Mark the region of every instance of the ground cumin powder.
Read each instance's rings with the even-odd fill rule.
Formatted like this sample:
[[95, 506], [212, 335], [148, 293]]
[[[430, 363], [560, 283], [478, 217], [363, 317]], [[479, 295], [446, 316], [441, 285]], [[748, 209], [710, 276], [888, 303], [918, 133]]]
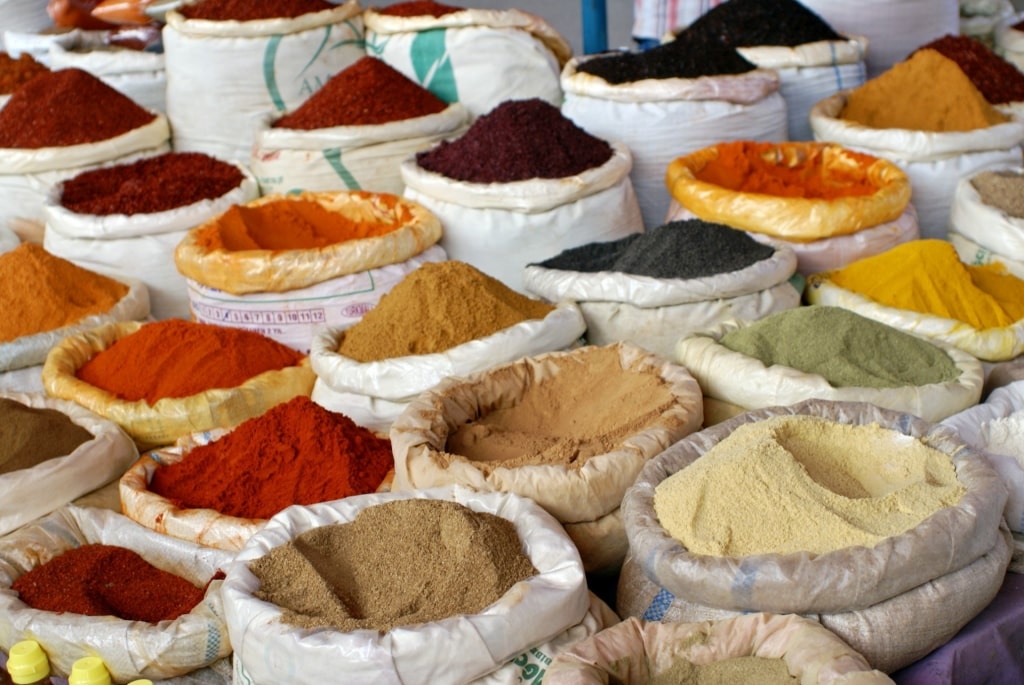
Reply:
[[883, 129], [890, 128], [937, 132], [966, 131], [987, 127], [1008, 121], [1009, 117], [1001, 113], [988, 103], [957, 63], [930, 49], [916, 51], [909, 59], [892, 66], [889, 70], [850, 92], [839, 117], [874, 128]]
[[[464, 458], [486, 474], [499, 467], [510, 468], [539, 464], [552, 464], [579, 468], [592, 456], [615, 450], [626, 439], [654, 425], [674, 400], [664, 381], [654, 373], [622, 369], [618, 345], [578, 350], [555, 360], [556, 372], [545, 378], [534, 377], [513, 406], [493, 410], [458, 428], [449, 435], [442, 459]], [[493, 382], [511, 386], [503, 377], [513, 373], [510, 369], [495, 371]]]
[[455, 615], [480, 613], [517, 583], [538, 573], [525, 553], [513, 523], [493, 514], [475, 511], [452, 501], [409, 499], [389, 502], [364, 509], [350, 522], [313, 528], [250, 563], [250, 569], [261, 583], [254, 596], [282, 607], [284, 623], [311, 629], [328, 627], [347, 632], [364, 628], [386, 632], [396, 627], [441, 620]]
[[73, 421], [64, 413], [54, 409], [30, 407], [12, 399], [0, 397], [0, 475], [21, 469], [30, 468], [50, 459], [71, 454], [79, 445], [94, 439], [93, 434]]
[[554, 310], [554, 306], [519, 294], [502, 283], [463, 261], [450, 260], [425, 264], [410, 273], [379, 300], [378, 304], [359, 321], [344, 332], [337, 353], [363, 363], [404, 356], [439, 353], [461, 344], [488, 336], [526, 320], [542, 319]]
[[701, 665], [695, 664], [684, 659], [679, 659], [667, 670], [649, 680], [649, 685], [746, 685], [755, 683], [759, 685], [784, 685], [790, 683], [801, 683], [800, 679], [790, 675], [787, 663], [783, 659], [751, 656], [744, 656], [720, 660]]
[[655, 490], [654, 508], [665, 530], [694, 554], [739, 557], [756, 554], [807, 552], [821, 554], [851, 546], [873, 546], [884, 539], [905, 532], [942, 507], [955, 505], [967, 490], [958, 482], [950, 456], [914, 438], [875, 424], [854, 426], [810, 416], [782, 416], [743, 425], [691, 464], [664, 480]]

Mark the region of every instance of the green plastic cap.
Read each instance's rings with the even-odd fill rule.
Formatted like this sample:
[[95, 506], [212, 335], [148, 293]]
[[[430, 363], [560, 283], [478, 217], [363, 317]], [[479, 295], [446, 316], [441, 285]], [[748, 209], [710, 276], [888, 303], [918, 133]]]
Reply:
[[7, 669], [12, 681], [18, 685], [24, 685], [38, 682], [48, 678], [50, 671], [49, 659], [36, 640], [26, 640], [15, 643], [11, 648], [8, 656]]
[[102, 660], [98, 657], [83, 657], [74, 662], [68, 681], [68, 685], [112, 685], [111, 677]]

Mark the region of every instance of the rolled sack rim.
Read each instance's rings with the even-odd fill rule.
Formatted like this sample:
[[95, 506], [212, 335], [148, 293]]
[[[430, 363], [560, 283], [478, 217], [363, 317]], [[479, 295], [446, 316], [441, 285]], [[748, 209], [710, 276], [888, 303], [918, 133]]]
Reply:
[[791, 47], [770, 45], [735, 48], [743, 57], [760, 68], [771, 69], [831, 67], [858, 63], [864, 60], [869, 47], [869, 40], [866, 36], [849, 34], [838, 40], [825, 40], [815, 41]]

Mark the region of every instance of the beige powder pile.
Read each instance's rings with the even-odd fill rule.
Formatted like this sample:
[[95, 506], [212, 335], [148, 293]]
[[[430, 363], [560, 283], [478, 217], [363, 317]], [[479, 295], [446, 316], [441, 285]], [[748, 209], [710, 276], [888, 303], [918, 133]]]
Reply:
[[655, 490], [654, 508], [665, 530], [693, 553], [720, 556], [739, 556], [806, 551], [821, 554], [854, 545], [873, 546], [885, 538], [905, 532], [942, 507], [955, 505], [965, 493], [949, 456], [913, 438], [875, 424], [854, 426], [810, 416], [782, 416], [741, 426], [690, 465], [664, 480]]
[[800, 679], [791, 676], [785, 661], [781, 659], [746, 656], [725, 659], [701, 665], [695, 664], [683, 659], [678, 660], [667, 670], [649, 680], [649, 685], [746, 685], [755, 683], [759, 685], [784, 685], [790, 683], [800, 683]]

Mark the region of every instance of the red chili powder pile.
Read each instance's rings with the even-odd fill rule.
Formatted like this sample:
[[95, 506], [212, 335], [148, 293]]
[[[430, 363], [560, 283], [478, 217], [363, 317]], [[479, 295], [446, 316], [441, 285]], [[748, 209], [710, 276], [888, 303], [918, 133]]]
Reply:
[[447, 108], [447, 103], [380, 59], [367, 56], [360, 59], [328, 80], [321, 89], [311, 96], [295, 111], [278, 119], [272, 126], [276, 128], [311, 130], [338, 126], [377, 125], [437, 113]]
[[414, 0], [414, 1], [398, 3], [376, 10], [380, 14], [403, 17], [424, 16], [428, 16], [439, 17], [451, 13], [464, 10], [463, 7], [446, 5], [428, 0]]
[[179, 398], [191, 396], [214, 388], [234, 388], [258, 374], [300, 364], [303, 354], [256, 332], [176, 319], [168, 319], [145, 324], [134, 332], [118, 339], [108, 347], [95, 355], [77, 371], [77, 378], [128, 401], [144, 400], [152, 404], [163, 398]]
[[176, 10], [187, 19], [198, 19], [214, 21], [248, 21], [278, 18], [292, 18], [337, 7], [338, 6], [324, 0], [201, 0], [200, 2], [183, 5]]
[[0, 95], [9, 94], [13, 92], [19, 87], [33, 78], [50, 70], [46, 66], [38, 62], [27, 52], [20, 54], [18, 58], [12, 57], [9, 53], [0, 51]]
[[16, 90], [4, 107], [0, 109], [0, 148], [15, 148], [34, 149], [48, 147], [60, 147], [108, 140], [152, 122], [157, 116], [85, 70], [70, 68], [39, 75]]
[[11, 586], [25, 604], [38, 610], [97, 616], [110, 616], [153, 623], [175, 619], [193, 609], [204, 598], [204, 591], [183, 578], [155, 567], [134, 551], [121, 547], [103, 544], [86, 544], [68, 550], [17, 578]]
[[215, 442], [192, 448], [182, 461], [157, 468], [149, 485], [150, 490], [170, 500], [178, 507], [211, 509], [232, 516], [265, 520], [292, 504], [307, 505], [376, 491], [394, 464], [390, 441], [376, 436], [344, 415], [330, 411], [314, 403], [309, 397], [300, 396], [274, 407], [262, 415], [244, 422]]
[[63, 183], [61, 187], [60, 204], [65, 208], [78, 214], [95, 215], [123, 214], [127, 215], [155, 213], [186, 206], [203, 200], [218, 198], [241, 184], [244, 175], [236, 166], [199, 152], [172, 153], [142, 159], [132, 163], [116, 165], [83, 172]]

